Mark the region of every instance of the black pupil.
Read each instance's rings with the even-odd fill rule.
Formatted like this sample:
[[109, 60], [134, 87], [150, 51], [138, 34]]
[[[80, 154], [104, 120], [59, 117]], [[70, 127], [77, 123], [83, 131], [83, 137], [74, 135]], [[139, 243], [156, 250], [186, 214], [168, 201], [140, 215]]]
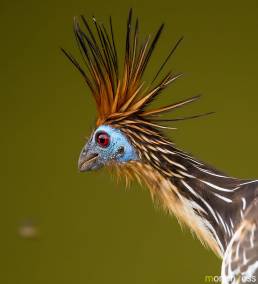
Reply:
[[105, 144], [106, 142], [106, 137], [104, 135], [100, 135], [99, 140], [101, 144]]

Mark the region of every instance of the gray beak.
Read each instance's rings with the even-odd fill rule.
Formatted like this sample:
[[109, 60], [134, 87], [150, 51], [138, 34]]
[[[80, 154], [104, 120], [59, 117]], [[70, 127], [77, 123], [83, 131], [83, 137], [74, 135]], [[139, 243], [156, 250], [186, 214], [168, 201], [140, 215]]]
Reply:
[[78, 168], [80, 172], [83, 172], [96, 169], [99, 168], [98, 161], [97, 163], [98, 158], [98, 154], [96, 153], [92, 153], [86, 149], [84, 148], [81, 153], [79, 159], [78, 164]]

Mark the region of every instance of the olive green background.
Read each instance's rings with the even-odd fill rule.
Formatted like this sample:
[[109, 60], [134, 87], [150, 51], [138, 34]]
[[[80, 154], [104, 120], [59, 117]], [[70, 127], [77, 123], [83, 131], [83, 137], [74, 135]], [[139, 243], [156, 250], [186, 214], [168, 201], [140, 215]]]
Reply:
[[[196, 240], [187, 229], [181, 229], [176, 220], [153, 206], [148, 192], [135, 183], [128, 191], [122, 182], [117, 184], [106, 170], [82, 174], [77, 171], [77, 161], [80, 150], [94, 125], [95, 115], [95, 106], [80, 76], [60, 51], [60, 47], [64, 47], [78, 55], [72, 31], [73, 16], [83, 14], [87, 16], [93, 15], [105, 22], [108, 15], [112, 15], [117, 37], [117, 44], [120, 51], [123, 46], [126, 16], [130, 7], [134, 8], [134, 13], [140, 17], [141, 31], [145, 34], [155, 30], [161, 22], [166, 22], [166, 28], [151, 63], [149, 71], [156, 70], [176, 40], [183, 34], [185, 39], [168, 65], [176, 72], [184, 72], [185, 76], [180, 79], [163, 94], [162, 103], [179, 100], [200, 93], [204, 94], [201, 101], [175, 114], [195, 114], [200, 112], [215, 111], [215, 115], [201, 119], [177, 123], [179, 129], [170, 134], [181, 148], [235, 176], [252, 178], [258, 176], [257, 124], [258, 88], [257, 84], [258, 68], [258, 1], [176, 1], [172, 0], [146, 1], [84, 1], [80, 0], [68, 1], [28, 1], [1, 1], [0, 9], [1, 53], [1, 182], [0, 215], [1, 221], [0, 244], [0, 284], [43, 284], [88, 283], [93, 284], [148, 283], [204, 283], [205, 275], [218, 275], [220, 271], [220, 260]], [[19, 232], [24, 222], [33, 222], [37, 235], [33, 239], [23, 237]], [[150, 72], [146, 72], [146, 79], [150, 78]]]

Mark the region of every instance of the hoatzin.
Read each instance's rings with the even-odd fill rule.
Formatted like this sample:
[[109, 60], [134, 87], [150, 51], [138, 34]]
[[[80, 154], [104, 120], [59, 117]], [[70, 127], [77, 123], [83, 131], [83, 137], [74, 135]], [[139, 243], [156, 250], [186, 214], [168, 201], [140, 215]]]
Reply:
[[161, 72], [181, 40], [180, 38], [176, 44], [162, 64], [151, 83], [147, 84], [143, 81], [143, 75], [162, 32], [164, 25], [162, 24], [153, 37], [149, 35], [145, 40], [139, 40], [139, 21], [132, 19], [132, 11], [130, 10], [126, 26], [125, 51], [123, 63], [119, 65], [117, 52], [111, 17], [107, 26], [99, 22], [93, 17], [91, 24], [83, 15], [80, 21], [75, 18], [74, 27], [75, 38], [84, 62], [85, 68], [68, 52], [61, 49], [81, 74], [92, 94], [96, 103], [98, 115], [95, 128], [80, 155], [78, 166], [81, 172], [99, 169], [105, 165], [117, 170], [118, 176], [124, 176], [127, 181], [133, 178], [145, 183], [149, 189], [153, 199], [159, 201], [165, 209], [176, 216], [180, 222], [185, 223], [197, 235], [199, 239], [223, 259], [221, 277], [223, 283], [258, 283], [258, 180], [242, 180], [228, 176], [177, 148], [165, 134], [163, 129], [171, 129], [165, 123], [186, 119], [196, 118], [202, 115], [168, 119], [162, 118], [162, 114], [171, 112], [197, 100], [200, 96], [195, 96], [175, 103], [154, 109], [147, 108], [165, 89], [181, 75], [169, 72], [161, 79], [159, 83], [155, 83]]

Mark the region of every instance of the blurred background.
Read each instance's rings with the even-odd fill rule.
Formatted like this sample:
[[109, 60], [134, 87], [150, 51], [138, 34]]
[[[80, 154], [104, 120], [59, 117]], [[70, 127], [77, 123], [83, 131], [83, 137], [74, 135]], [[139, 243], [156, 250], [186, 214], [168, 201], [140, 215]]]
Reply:
[[[80, 150], [94, 125], [95, 117], [95, 106], [81, 77], [60, 51], [61, 46], [79, 57], [72, 30], [73, 16], [83, 14], [88, 17], [94, 16], [106, 23], [108, 15], [112, 16], [119, 51], [123, 48], [126, 18], [130, 7], [134, 8], [134, 15], [139, 15], [142, 35], [156, 30], [161, 22], [166, 23], [166, 28], [152, 60], [149, 71], [156, 70], [176, 41], [182, 34], [185, 38], [168, 65], [175, 72], [182, 72], [186, 74], [164, 93], [162, 103], [179, 100], [200, 93], [204, 94], [202, 100], [181, 112], [180, 115], [211, 111], [216, 111], [215, 115], [196, 120], [177, 123], [179, 130], [169, 133], [180, 148], [234, 176], [249, 178], [258, 178], [257, 122], [258, 90], [257, 82], [258, 70], [258, 4], [256, 0], [242, 1], [186, 1], [160, 0], [155, 2], [130, 0], [90, 1], [75, 0], [71, 1], [2, 0], [0, 10], [1, 50], [1, 90], [0, 94], [1, 152], [1, 180], [0, 283], [10, 284], [103, 283], [107, 284], [134, 283], [204, 283], [205, 275], [218, 275], [220, 271], [220, 260], [196, 240], [186, 228], [182, 230], [175, 219], [153, 205], [148, 192], [135, 183], [127, 190], [122, 182], [117, 184], [106, 170], [82, 174], [77, 171], [77, 161]], [[147, 81], [152, 72], [146, 72]]]

